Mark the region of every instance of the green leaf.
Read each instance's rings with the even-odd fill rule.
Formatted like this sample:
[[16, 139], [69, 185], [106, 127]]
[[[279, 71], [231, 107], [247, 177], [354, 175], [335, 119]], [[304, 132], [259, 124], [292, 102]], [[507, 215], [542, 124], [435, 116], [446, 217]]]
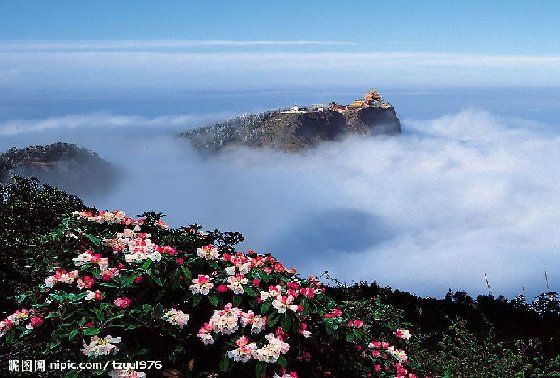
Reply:
[[239, 306], [241, 303], [242, 299], [240, 295], [234, 295], [233, 299], [232, 303], [233, 301], [234, 306]]
[[93, 311], [95, 314], [97, 318], [100, 322], [104, 322], [105, 318], [105, 317], [102, 311], [98, 309], [93, 309]]
[[201, 301], [201, 297], [200, 295], [197, 295], [193, 296], [193, 306], [197, 306], [200, 302]]
[[280, 356], [277, 361], [277, 362], [281, 367], [285, 368], [287, 365], [287, 361], [285, 357], [284, 356]]
[[101, 244], [100, 239], [95, 236], [86, 233], [85, 235], [94, 245], [99, 246]]
[[229, 367], [229, 359], [227, 356], [223, 356], [225, 357], [220, 361], [219, 366], [221, 372], [227, 372]]
[[79, 376], [79, 370], [73, 370], [66, 373], [65, 372], [64, 378], [75, 378]]
[[219, 300], [218, 296], [212, 295], [208, 297], [210, 303], [215, 307], [217, 307]]
[[70, 340], [74, 339], [78, 334], [79, 332], [78, 330], [74, 330], [69, 333], [68, 338]]
[[159, 277], [153, 277], [152, 276], [154, 283], [155, 281], [158, 286], [162, 287], [164, 286], [163, 283]]
[[190, 281], [192, 278], [192, 274], [190, 270], [186, 267], [181, 267], [181, 270], [187, 280]]
[[147, 270], [151, 265], [154, 262], [150, 259], [147, 259], [143, 264], [141, 267], [143, 270]]
[[290, 316], [286, 313], [285, 313], [283, 318], [281, 322], [281, 326], [282, 328], [285, 332], [289, 332], [291, 325], [292, 324]]
[[245, 293], [246, 293], [251, 296], [256, 296], [256, 292], [252, 289], [254, 288], [249, 287], [245, 287], [244, 289]]
[[111, 288], [118, 288], [119, 286], [115, 284], [105, 282], [101, 282], [103, 283], [100, 283], [100, 286]]
[[267, 313], [268, 313], [269, 310], [271, 305], [271, 302], [267, 300], [261, 304], [261, 312], [263, 315]]
[[355, 336], [353, 332], [351, 333], [346, 334], [346, 341], [349, 342], [353, 341], [355, 338]]
[[271, 327], [275, 326], [279, 319], [279, 314], [276, 312], [274, 312], [269, 318], [267, 324], [270, 328]]
[[152, 309], [152, 306], [149, 304], [146, 304], [142, 305], [142, 310], [144, 314], [148, 314]]
[[99, 329], [95, 327], [91, 327], [84, 329], [83, 333], [87, 336], [92, 336], [96, 335], [100, 333], [100, 329]]
[[255, 368], [255, 374], [256, 378], [262, 378], [266, 370], [266, 365], [264, 362], [260, 362], [260, 361], [256, 363]]
[[127, 287], [132, 285], [137, 276], [132, 275], [134, 276], [129, 276], [122, 279], [120, 285], [121, 288]]

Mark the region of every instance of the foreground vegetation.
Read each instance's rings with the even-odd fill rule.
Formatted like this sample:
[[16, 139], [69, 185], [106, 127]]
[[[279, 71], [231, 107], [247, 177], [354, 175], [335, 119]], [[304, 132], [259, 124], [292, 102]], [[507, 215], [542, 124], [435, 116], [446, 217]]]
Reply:
[[[531, 304], [520, 298], [513, 300], [483, 296], [473, 299], [465, 293], [450, 293], [443, 299], [423, 298], [366, 283], [347, 286], [337, 283], [327, 286], [314, 277], [304, 278], [271, 256], [249, 251], [241, 254], [234, 246], [244, 239], [239, 233], [204, 230], [196, 224], [176, 229], [168, 228], [158, 213], [148, 212], [137, 218], [130, 218], [121, 212], [101, 212], [86, 207], [80, 199], [49, 186], [41, 186], [34, 180], [15, 178], [12, 183], [0, 186], [0, 362], [3, 376], [9, 359], [35, 359], [83, 361], [161, 361], [161, 369], [109, 369], [111, 376], [207, 376], [262, 376], [273, 377], [316, 376], [355, 377], [374, 376], [401, 377], [430, 376], [465, 377], [560, 376], [560, 312], [554, 292], [543, 295]], [[99, 369], [79, 376], [108, 374]], [[51, 374], [60, 377], [60, 370]]]

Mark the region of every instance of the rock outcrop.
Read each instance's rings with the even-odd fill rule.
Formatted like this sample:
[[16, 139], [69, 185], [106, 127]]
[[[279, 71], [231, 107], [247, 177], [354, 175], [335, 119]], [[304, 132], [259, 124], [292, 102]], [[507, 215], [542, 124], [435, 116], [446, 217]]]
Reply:
[[32, 146], [20, 149], [12, 148], [0, 155], [0, 182], [7, 182], [12, 175], [19, 175], [25, 177], [36, 177], [41, 181], [61, 188], [74, 194], [85, 195], [106, 191], [117, 181], [117, 172], [114, 166], [92, 151], [79, 147], [73, 144], [59, 142], [53, 144]]
[[182, 133], [181, 136], [187, 138], [196, 149], [212, 152], [216, 152], [233, 145], [242, 145], [258, 148], [269, 148], [287, 151], [296, 151], [317, 145], [321, 142], [338, 140], [348, 134], [371, 135], [388, 135], [399, 134], [401, 130], [400, 123], [393, 106], [382, 100], [380, 95], [375, 91], [370, 91], [364, 97], [348, 105], [339, 105], [335, 103], [304, 108], [295, 106], [289, 109], [269, 111], [262, 113], [242, 116]]

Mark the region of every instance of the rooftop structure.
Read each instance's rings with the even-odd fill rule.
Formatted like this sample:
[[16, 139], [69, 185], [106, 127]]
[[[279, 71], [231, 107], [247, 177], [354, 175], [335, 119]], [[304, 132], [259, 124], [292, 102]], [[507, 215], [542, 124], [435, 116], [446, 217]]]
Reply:
[[340, 105], [333, 102], [330, 105], [330, 109], [343, 113], [350, 110], [355, 110], [367, 107], [374, 107], [389, 108], [392, 106], [386, 102], [382, 100], [381, 94], [374, 89], [372, 89], [363, 96], [365, 97], [358, 99], [347, 105]]

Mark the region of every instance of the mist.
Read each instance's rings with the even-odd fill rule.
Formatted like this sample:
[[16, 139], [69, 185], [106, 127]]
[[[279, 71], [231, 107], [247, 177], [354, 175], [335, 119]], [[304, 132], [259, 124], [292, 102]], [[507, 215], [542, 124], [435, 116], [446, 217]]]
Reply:
[[243, 232], [247, 240], [239, 247], [273, 253], [305, 274], [320, 274], [326, 270], [336, 278], [349, 281], [367, 280], [424, 295], [441, 296], [450, 288], [478, 294], [486, 291], [483, 275], [487, 273], [494, 293], [516, 295], [524, 286], [529, 296], [545, 290], [543, 274], [547, 269], [552, 286], [560, 280], [560, 273], [554, 270], [560, 262], [557, 250], [560, 184], [560, 140], [557, 133], [535, 121], [501, 116], [485, 111], [471, 109], [430, 119], [403, 119], [404, 134], [398, 137], [354, 138], [326, 144], [299, 154], [235, 148], [213, 157], [201, 156], [176, 136], [177, 132], [220, 117], [224, 114], [183, 115], [152, 117], [94, 113], [43, 119], [11, 120], [0, 123], [0, 148], [58, 141], [68, 141], [93, 150], [121, 170], [119, 183], [107, 193], [88, 194], [84, 196], [86, 202], [101, 209], [122, 209], [133, 215], [149, 210], [162, 211], [173, 226], [200, 223], [206, 227]]

